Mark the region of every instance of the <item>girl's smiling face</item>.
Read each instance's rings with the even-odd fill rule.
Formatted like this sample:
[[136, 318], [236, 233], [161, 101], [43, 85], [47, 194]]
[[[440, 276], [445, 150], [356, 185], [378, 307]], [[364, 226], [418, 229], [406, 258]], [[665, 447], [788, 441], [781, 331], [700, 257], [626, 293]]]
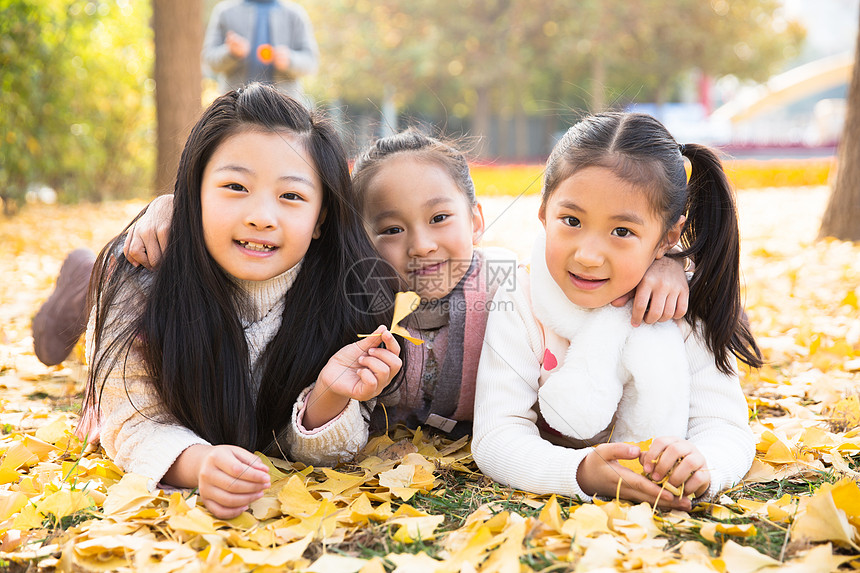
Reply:
[[433, 162], [405, 154], [386, 159], [369, 184], [365, 198], [364, 214], [370, 237], [380, 254], [406, 281], [408, 288], [418, 293], [424, 301], [441, 298], [449, 294], [465, 274], [471, 262], [474, 246], [483, 231], [484, 223], [480, 205], [472, 206], [446, 170]]
[[241, 132], [227, 138], [217, 148], [204, 169], [201, 187], [202, 222], [206, 247], [211, 256], [224, 271], [239, 279], [261, 281], [277, 276], [296, 265], [304, 256], [313, 238], [318, 238], [324, 216], [322, 212], [323, 190], [312, 160], [297, 137], [287, 132], [254, 131]]
[[546, 260], [551, 276], [573, 303], [586, 308], [605, 306], [636, 287], [653, 261], [663, 256], [679, 239], [683, 217], [665, 234], [661, 219], [654, 213], [645, 190], [616, 176], [611, 170], [600, 167], [588, 167], [563, 180], [552, 193], [540, 212], [540, 218], [546, 230]]

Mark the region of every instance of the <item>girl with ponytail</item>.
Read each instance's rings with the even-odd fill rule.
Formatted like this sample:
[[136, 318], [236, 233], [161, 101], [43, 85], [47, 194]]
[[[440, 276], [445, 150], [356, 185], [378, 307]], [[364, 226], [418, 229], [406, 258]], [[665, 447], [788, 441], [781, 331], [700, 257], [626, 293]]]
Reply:
[[[534, 248], [530, 269], [520, 268], [515, 289], [498, 293], [489, 319], [477, 379], [473, 456], [483, 472], [495, 480], [520, 489], [588, 498], [600, 495], [654, 503], [667, 508], [690, 509], [691, 498], [712, 497], [740, 480], [750, 467], [755, 449], [744, 397], [735, 370], [736, 359], [756, 368], [763, 362], [741, 307], [738, 222], [733, 194], [716, 153], [701, 145], [679, 145], [660, 122], [647, 114], [607, 113], [588, 117], [571, 128], [555, 147], [547, 163], [539, 217], [545, 229]], [[651, 264], [662, 257], [687, 258], [696, 266], [690, 286], [689, 309], [682, 321], [630, 327], [630, 307], [616, 308], [609, 303], [638, 283]], [[618, 462], [639, 458], [644, 476]], [[688, 182], [684, 159], [693, 169]], [[664, 480], [676, 490], [660, 488]]]

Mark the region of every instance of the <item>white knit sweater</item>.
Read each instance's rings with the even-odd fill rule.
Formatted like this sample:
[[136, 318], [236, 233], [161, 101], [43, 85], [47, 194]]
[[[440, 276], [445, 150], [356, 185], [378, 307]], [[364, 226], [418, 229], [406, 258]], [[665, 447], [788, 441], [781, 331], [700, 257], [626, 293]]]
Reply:
[[[481, 470], [491, 478], [503, 484], [535, 493], [555, 493], [590, 500], [576, 480], [579, 465], [590, 450], [585, 444], [573, 448], [551, 443], [559, 440], [538, 428], [539, 412], [538, 397], [545, 346], [541, 325], [535, 320], [530, 302], [530, 283], [538, 279], [521, 268], [513, 292], [500, 289], [495, 298], [494, 309], [490, 314], [477, 379], [472, 454]], [[688, 326], [684, 331], [686, 355], [690, 378], [689, 404], [678, 404], [679, 409], [689, 407], [687, 437], [705, 457], [711, 480], [708, 498], [738, 482], [750, 468], [755, 451], [755, 440], [748, 423], [747, 405], [736, 375], [724, 375], [716, 367], [713, 354], [708, 350], [699, 332], [692, 333]]]
[[[150, 487], [154, 488], [182, 451], [193, 445], [209, 443], [192, 431], [171, 420], [163, 410], [158, 397], [146, 373], [139, 343], [134, 343], [125, 363], [119, 363], [108, 373], [100, 399], [101, 416], [99, 422], [100, 440], [107, 454], [126, 472], [140, 474], [150, 478]], [[292, 422], [278, 437], [279, 444], [291, 458], [311, 464], [351, 457], [367, 439], [367, 430], [357, 401], [353, 400], [339, 416], [327, 424], [310, 432], [300, 426], [298, 408], [294, 407]], [[266, 347], [281, 326], [284, 297], [298, 273], [298, 265], [282, 274], [266, 281], [235, 281], [247, 293], [249, 304], [240, 318], [248, 346], [254, 381], [259, 384], [258, 360]], [[110, 340], [113, 333], [135, 318], [135, 312], [124, 305], [116, 305], [109, 311], [106, 321], [107, 328], [103, 340]], [[92, 365], [94, 312], [87, 327], [87, 361]], [[128, 289], [136, 292], [135, 296], [119, 296], [119, 300], [131, 301], [140, 298], [144, 293], [131, 285]]]

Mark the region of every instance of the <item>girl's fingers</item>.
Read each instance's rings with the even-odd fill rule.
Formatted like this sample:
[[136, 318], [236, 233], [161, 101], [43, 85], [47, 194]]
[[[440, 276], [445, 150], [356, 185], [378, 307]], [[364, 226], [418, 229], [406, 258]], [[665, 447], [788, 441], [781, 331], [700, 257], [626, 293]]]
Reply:
[[680, 319], [685, 316], [688, 309], [689, 292], [685, 290], [679, 296], [676, 302], [674, 317], [674, 319]]
[[137, 228], [135, 223], [129, 230], [123, 247], [123, 252], [127, 260], [135, 267], [146, 261], [145, 249], [143, 244], [136, 232]]
[[204, 498], [215, 502], [225, 507], [233, 507], [246, 506], [260, 498], [265, 494], [265, 490], [252, 491], [248, 492], [244, 491], [240, 491], [236, 492], [228, 489], [224, 489], [211, 484], [204, 488], [201, 483], [200, 493]]
[[634, 459], [640, 455], [640, 451], [638, 446], [633, 445], [622, 442], [611, 442], [599, 445], [594, 448], [596, 455], [605, 462], [609, 462], [621, 459]]
[[677, 297], [671, 296], [666, 298], [662, 314], [658, 319], [658, 321], [663, 322], [673, 319], [675, 315], [676, 311], [676, 307]]
[[[658, 463], [662, 463], [667, 456], [664, 451], [673, 443], [679, 440], [678, 438], [669, 436], [663, 436], [653, 440], [648, 451], [643, 454], [640, 459], [646, 474], [650, 474], [656, 470]], [[671, 463], [666, 465], [671, 468]], [[673, 459], [672, 464], [675, 464]]]
[[162, 248], [156, 235], [152, 235], [147, 238], [142, 238], [145, 244], [144, 248], [147, 259], [147, 268], [152, 269], [157, 266], [162, 256]]
[[[652, 474], [654, 478], [659, 481], [665, 476], [669, 475], [677, 464], [693, 452], [689, 447], [689, 443], [685, 441], [679, 441], [668, 446], [663, 452]], [[693, 472], [688, 471], [688, 475]]]
[[693, 493], [696, 497], [700, 496], [706, 492], [710, 485], [710, 475], [708, 471], [702, 467], [693, 472], [691, 476], [684, 482], [684, 490], [685, 494]]
[[664, 296], [658, 296], [657, 293], [652, 293], [648, 310], [643, 320], [648, 324], [653, 324], [659, 321], [662, 316], [663, 317], [666, 300]]
[[690, 454], [685, 456], [675, 468], [670, 470], [669, 483], [677, 487], [687, 482], [692, 477], [695, 472], [703, 467], [704, 459], [695, 454]]
[[237, 460], [238, 460], [243, 464], [247, 466], [251, 466], [268, 474], [268, 467], [262, 462], [258, 456], [240, 447], [232, 447], [231, 450]]
[[386, 348], [373, 348], [368, 351], [371, 357], [380, 361], [386, 365], [390, 372], [397, 372], [402, 365], [402, 361], [398, 355], [393, 350], [389, 350]]
[[270, 485], [268, 476], [256, 469], [248, 469], [249, 467], [245, 466], [246, 470], [236, 473], [228, 473], [216, 467], [206, 473], [200, 480], [201, 484], [204, 483], [212, 487], [231, 492], [242, 494], [253, 493], [267, 489]]
[[630, 472], [633, 475], [624, 474], [619, 477], [622, 479], [622, 486], [620, 491], [620, 495], [625, 498], [639, 502], [646, 502], [653, 505], [656, 502], [658, 506], [662, 507], [681, 508], [677, 505], [678, 499], [676, 497], [657, 484], [640, 475]]
[[399, 355], [401, 351], [401, 348], [397, 340], [391, 332], [386, 329], [383, 335], [383, 340], [385, 344], [385, 348], [399, 358]]
[[267, 467], [254, 455], [240, 448], [234, 447], [230, 447], [219, 452], [213, 459], [214, 464], [213, 479], [220, 474], [225, 476], [218, 485], [222, 487], [228, 487], [227, 482], [240, 481], [253, 484], [257, 488], [270, 486], [270, 480]]
[[639, 326], [645, 317], [652, 294], [652, 290], [641, 283], [637, 287], [632, 308], [631, 321], [634, 326]]
[[361, 338], [353, 344], [363, 353], [373, 347], [379, 346], [382, 341], [383, 333], [387, 331], [384, 325], [380, 325], [369, 335], [363, 338]]
[[371, 372], [377, 381], [381, 382], [388, 379], [391, 370], [388, 364], [379, 358], [373, 355], [359, 357], [359, 362], [363, 367]]
[[239, 516], [244, 511], [248, 509], [247, 505], [235, 507], [225, 506], [213, 500], [203, 499], [204, 504], [207, 508], [216, 518], [225, 520], [232, 519]]

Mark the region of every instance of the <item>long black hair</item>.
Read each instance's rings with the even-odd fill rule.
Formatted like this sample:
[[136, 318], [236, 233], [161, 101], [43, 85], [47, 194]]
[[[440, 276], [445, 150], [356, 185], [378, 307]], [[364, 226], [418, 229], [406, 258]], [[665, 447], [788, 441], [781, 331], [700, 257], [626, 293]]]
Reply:
[[[266, 450], [272, 446], [276, 435], [291, 422], [292, 406], [301, 391], [314, 382], [329, 358], [363, 332], [368, 333], [391, 320], [394, 283], [380, 273], [379, 259], [361, 224], [360, 211], [353, 195], [344, 148], [331, 122], [269, 86], [255, 84], [219, 97], [204, 112], [190, 134], [181, 156], [174, 192], [174, 210], [163, 260], [155, 272], [132, 267], [121, 253], [122, 234], [102, 250], [90, 288], [96, 316], [93, 362], [89, 376], [85, 408], [96, 409], [104, 383], [111, 370], [123, 365], [134, 345], [140, 348], [147, 371], [169, 422], [187, 427], [211, 443]], [[247, 344], [237, 311], [243, 296], [236, 285], [207, 252], [203, 237], [200, 192], [204, 169], [217, 147], [231, 135], [250, 130], [290, 134], [304, 147], [321, 179], [325, 217], [318, 239], [312, 240], [292, 287], [286, 293], [281, 326], [264, 351], [256, 371], [263, 373], [258, 388], [253, 384]], [[120, 307], [135, 318], [117, 322], [106, 317]], [[134, 307], [135, 297], [144, 299]]]
[[[553, 150], [547, 164], [542, 195], [543, 206], [561, 182], [586, 167], [595, 166], [609, 169], [619, 177], [646, 190], [652, 207], [663, 219], [665, 232], [683, 215], [687, 216], [681, 235], [682, 252], [666, 254], [678, 258], [689, 257], [696, 266], [690, 286], [690, 301], [686, 319], [694, 327], [702, 321], [707, 346], [714, 353], [718, 368], [725, 373], [733, 372], [731, 354], [752, 367], [761, 367], [762, 357], [745, 317], [741, 301], [739, 258], [739, 234], [736, 205], [730, 185], [717, 154], [706, 146], [694, 144], [679, 145], [662, 124], [650, 115], [635, 113], [608, 112], [587, 117], [569, 129]], [[688, 183], [684, 162], [686, 156], [693, 169]]]

